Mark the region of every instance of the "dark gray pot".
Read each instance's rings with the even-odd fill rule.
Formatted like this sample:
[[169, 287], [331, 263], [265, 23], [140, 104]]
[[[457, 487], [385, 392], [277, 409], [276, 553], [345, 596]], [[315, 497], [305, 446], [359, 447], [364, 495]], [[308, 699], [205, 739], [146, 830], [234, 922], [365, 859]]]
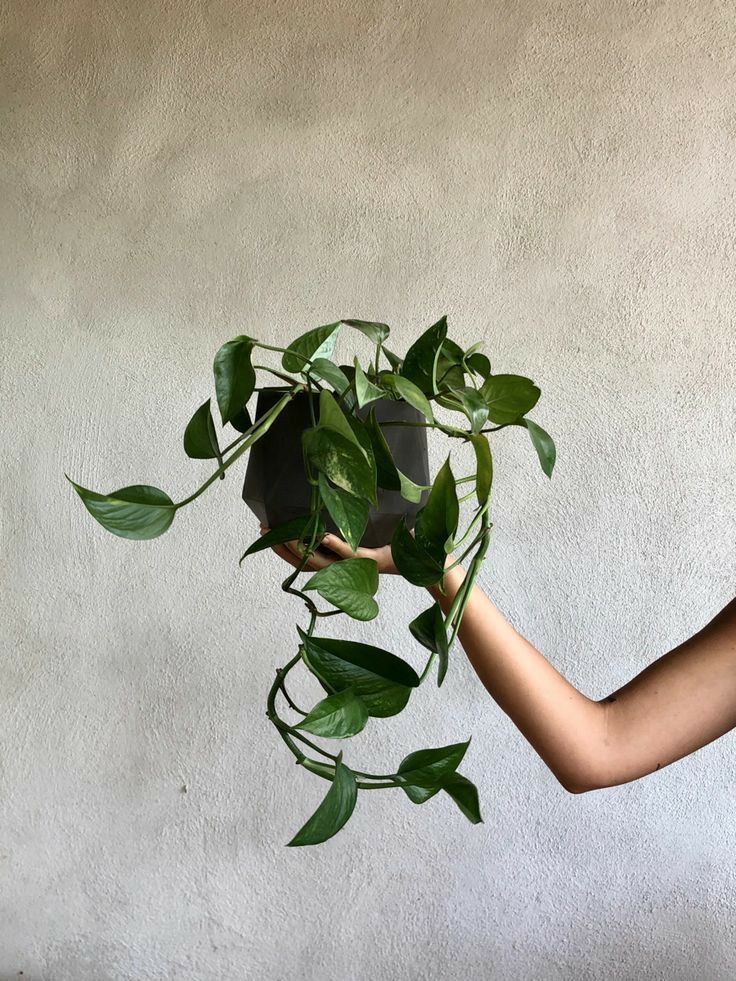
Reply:
[[[307, 393], [299, 393], [292, 399], [267, 432], [250, 450], [242, 496], [248, 506], [264, 525], [274, 527], [291, 519], [308, 513], [310, 508], [310, 486], [305, 476], [301, 440], [302, 431], [312, 425]], [[404, 515], [408, 527], [413, 528], [417, 512], [426, 500], [427, 491], [423, 491], [421, 503], [414, 504], [404, 499], [399, 492], [378, 488], [378, 505], [370, 509], [368, 525], [360, 543], [363, 547], [376, 548], [389, 543], [396, 527]], [[382, 429], [397, 467], [408, 477], [418, 484], [429, 484], [429, 472], [426, 429], [422, 427], [389, 426]], [[425, 422], [423, 415], [404, 401], [380, 399], [357, 411], [363, 419], [374, 406], [378, 424], [387, 421]], [[255, 418], [259, 418], [271, 408], [288, 389], [275, 386], [259, 390]], [[328, 531], [339, 533], [328, 513], [322, 511]], [[313, 392], [315, 415], [318, 418], [318, 396]]]

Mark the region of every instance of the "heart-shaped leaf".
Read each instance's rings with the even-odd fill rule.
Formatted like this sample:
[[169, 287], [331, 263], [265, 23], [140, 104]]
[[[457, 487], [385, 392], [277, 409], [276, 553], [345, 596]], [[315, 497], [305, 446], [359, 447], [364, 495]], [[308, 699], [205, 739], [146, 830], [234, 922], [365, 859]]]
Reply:
[[425, 394], [431, 395], [436, 393], [437, 373], [437, 362], [442, 345], [447, 333], [447, 318], [444, 316], [429, 328], [411, 345], [404, 358], [400, 376], [410, 381]]
[[532, 409], [540, 397], [541, 392], [531, 379], [521, 376], [509, 374], [499, 374], [488, 377], [479, 390], [488, 407], [490, 419], [496, 424], [503, 425], [512, 423]]
[[[306, 542], [310, 541], [315, 520], [314, 514], [307, 514], [290, 520], [270, 529], [253, 542], [243, 554], [239, 561], [239, 565], [248, 556], [264, 549], [293, 540]], [[316, 544], [320, 542], [325, 533], [324, 523], [321, 518], [316, 518], [317, 528], [315, 539]]]
[[387, 373], [381, 376], [381, 380], [397, 394], [424, 415], [428, 422], [435, 422], [431, 406], [425, 395], [412, 381], [398, 374]]
[[436, 600], [430, 607], [418, 615], [409, 625], [410, 632], [421, 644], [433, 653], [438, 654], [438, 687], [444, 680], [448, 666], [448, 641], [443, 612], [438, 602]]
[[521, 419], [515, 424], [525, 427], [528, 432], [539, 459], [543, 472], [551, 478], [556, 460], [556, 448], [553, 439], [545, 430], [530, 419]]
[[402, 362], [401, 358], [384, 347], [382, 347], [382, 351], [391, 366], [393, 372], [399, 372], [401, 368]]
[[373, 504], [377, 504], [376, 473], [361, 447], [337, 431], [324, 427], [311, 427], [303, 431], [302, 438], [304, 452], [309, 464], [315, 472], [322, 472], [336, 485], [354, 496], [366, 499]]
[[478, 434], [470, 437], [476, 458], [476, 494], [479, 505], [484, 505], [489, 498], [493, 476], [493, 469], [491, 451], [487, 436]]
[[191, 458], [200, 459], [209, 459], [216, 458], [222, 465], [222, 456], [220, 450], [215, 426], [210, 407], [211, 400], [207, 399], [195, 412], [191, 418], [185, 430], [183, 443], [186, 454]]
[[310, 361], [322, 358], [330, 359], [334, 351], [340, 327], [340, 322], [320, 326], [305, 333], [292, 342], [287, 348], [282, 357], [282, 366], [286, 372], [304, 372], [308, 370]]
[[378, 486], [390, 490], [402, 490], [402, 484], [399, 473], [396, 467], [388, 444], [376, 418], [374, 406], [369, 411], [366, 426], [366, 430], [370, 439], [377, 470], [377, 480]]
[[375, 344], [382, 343], [389, 335], [390, 331], [389, 326], [383, 323], [366, 321], [357, 319], [346, 319], [341, 322], [358, 330], [371, 339]]
[[331, 429], [340, 434], [361, 449], [361, 445], [347, 418], [338, 405], [332, 393], [323, 388], [319, 396], [319, 426]]
[[357, 783], [354, 775], [350, 769], [342, 763], [341, 753], [336, 764], [334, 778], [325, 797], [313, 815], [288, 843], [289, 847], [319, 844], [334, 836], [345, 824], [353, 813], [357, 798]]
[[439, 562], [442, 556], [451, 551], [459, 520], [459, 506], [455, 480], [450, 467], [450, 459], [449, 455], [435, 477], [426, 502], [416, 517], [415, 536], [418, 543]]
[[166, 493], [158, 488], [148, 485], [133, 485], [125, 487], [108, 494], [99, 494], [76, 483], [65, 473], [66, 478], [72, 485], [90, 514], [107, 530], [120, 537], [133, 540], [150, 540], [162, 534], [170, 527], [176, 512], [176, 505]]
[[470, 738], [468, 741], [437, 748], [422, 750], [413, 753], [404, 758], [398, 767], [397, 774], [402, 787], [413, 800], [408, 788], [417, 788], [427, 791], [436, 791], [442, 788], [443, 782], [450, 774], [454, 773], [462, 760], [470, 743]]
[[402, 788], [411, 801], [416, 804], [422, 804], [440, 792], [441, 787], [437, 786], [432, 788], [416, 787], [410, 784], [402, 784]]
[[354, 378], [357, 403], [360, 408], [369, 403], [378, 399], [386, 397], [384, 391], [369, 381], [360, 365], [356, 356], [354, 364], [355, 370]]
[[315, 590], [328, 602], [342, 610], [355, 619], [366, 621], [376, 618], [379, 610], [377, 602], [373, 598], [378, 588], [378, 567], [376, 561], [369, 558], [358, 557], [344, 559], [332, 563], [314, 573], [302, 588], [306, 590]]
[[355, 693], [353, 689], [349, 688], [328, 696], [317, 703], [303, 720], [293, 728], [306, 731], [323, 738], [349, 738], [363, 730], [369, 717], [365, 703]]
[[489, 411], [488, 407], [479, 390], [466, 386], [462, 386], [464, 387], [453, 390], [453, 395], [458, 399], [463, 411], [468, 418], [471, 424], [471, 432], [475, 434], [479, 432], [488, 420]]
[[465, 353], [459, 345], [447, 336], [441, 346], [436, 368], [437, 384], [437, 391], [453, 390], [465, 386], [464, 361]]
[[369, 501], [356, 497], [337, 487], [333, 487], [323, 473], [318, 473], [320, 496], [328, 512], [344, 539], [354, 551], [358, 548], [368, 522], [369, 514]]
[[243, 408], [254, 391], [256, 380], [255, 372], [251, 362], [252, 351], [255, 340], [247, 335], [240, 335], [221, 346], [215, 355], [213, 366], [216, 395], [223, 425], [230, 421]]
[[491, 364], [487, 356], [480, 352], [470, 354], [466, 354], [465, 363], [475, 374], [479, 375], [485, 379], [491, 374]]
[[400, 482], [400, 491], [403, 498], [413, 503], [421, 503], [423, 492], [430, 489], [431, 485], [420, 485], [411, 480], [401, 471], [397, 469]]
[[438, 583], [443, 575], [444, 565], [428, 552], [424, 548], [408, 530], [403, 516], [393, 534], [391, 542], [392, 557], [399, 573], [408, 581], [415, 585], [422, 586], [429, 586]]
[[364, 701], [370, 715], [376, 717], [387, 717], [397, 714], [405, 707], [413, 688], [419, 685], [419, 677], [411, 666], [388, 651], [358, 642], [327, 638], [311, 637], [298, 627], [303, 646], [303, 658], [308, 668], [333, 692], [342, 691], [352, 687], [357, 695]]
[[253, 426], [253, 422], [249, 412], [246, 406], [242, 406], [244, 407], [229, 420], [231, 426], [241, 433], [244, 433]]
[[350, 383], [348, 378], [342, 369], [326, 358], [318, 358], [312, 360], [310, 373], [311, 377], [326, 381], [341, 395], [348, 389]]
[[464, 815], [474, 824], [483, 823], [479, 805], [478, 792], [474, 784], [459, 773], [455, 772], [445, 777], [442, 783], [442, 789], [449, 794]]

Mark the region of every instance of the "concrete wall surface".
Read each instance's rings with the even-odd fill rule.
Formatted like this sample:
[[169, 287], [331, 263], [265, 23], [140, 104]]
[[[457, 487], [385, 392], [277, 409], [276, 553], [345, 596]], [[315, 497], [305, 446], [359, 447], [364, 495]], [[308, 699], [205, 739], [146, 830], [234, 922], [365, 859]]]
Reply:
[[[566, 793], [483, 689], [458, 646], [444, 688], [423, 687], [402, 716], [371, 725], [347, 751], [366, 765], [391, 766], [412, 749], [474, 737], [462, 770], [479, 785], [485, 823], [473, 828], [445, 798], [418, 807], [392, 792], [363, 794], [347, 828], [319, 849], [283, 847], [324, 794], [325, 783], [296, 767], [265, 718], [264, 699], [276, 667], [293, 654], [303, 604], [279, 592], [287, 568], [269, 551], [237, 565], [258, 527], [240, 499], [243, 466], [180, 514], [169, 533], [146, 544], [116, 539], [91, 520], [62, 474], [103, 492], [136, 482], [158, 485], [180, 500], [210, 475], [210, 463], [186, 459], [180, 440], [189, 415], [210, 394], [214, 350], [241, 331], [279, 345], [313, 326], [343, 317], [385, 320], [398, 352], [444, 313], [459, 343], [482, 342], [496, 370], [527, 373], [544, 391], [534, 416], [557, 440], [560, 460], [551, 483], [541, 473], [523, 430], [493, 437], [496, 471], [492, 547], [479, 581], [515, 625], [581, 690], [600, 699], [705, 624], [733, 596], [736, 577], [736, 290], [736, 6], [721, 0], [542, 0], [439, 3], [13, 0], [0, 4], [0, 318], [3, 409], [0, 703], [0, 978], [28, 981], [405, 981], [664, 979], [717, 981], [735, 978], [735, 741], [730, 735], [640, 782], [580, 796]], [[405, 628], [428, 597], [401, 580], [381, 581], [378, 620], [335, 624], [336, 635], [367, 639], [423, 663]], [[371, 349], [346, 333], [339, 349], [348, 360]], [[446, 443], [431, 439], [432, 469], [444, 460]]]

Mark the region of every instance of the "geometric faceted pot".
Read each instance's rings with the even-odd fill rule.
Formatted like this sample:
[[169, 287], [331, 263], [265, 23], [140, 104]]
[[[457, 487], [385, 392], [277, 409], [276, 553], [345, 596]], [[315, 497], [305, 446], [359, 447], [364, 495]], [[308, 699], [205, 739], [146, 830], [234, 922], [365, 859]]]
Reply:
[[[307, 392], [300, 392], [293, 397], [268, 430], [250, 449], [242, 496], [248, 506], [264, 525], [273, 527], [310, 512], [311, 489], [305, 473], [302, 446], [302, 432], [313, 425]], [[426, 429], [422, 426], [382, 426], [384, 422], [424, 423], [426, 418], [416, 409], [403, 400], [379, 399], [357, 410], [357, 415], [364, 420], [372, 407], [398, 469], [418, 485], [430, 485]], [[377, 506], [370, 506], [368, 523], [360, 544], [370, 549], [389, 544], [396, 527], [404, 516], [408, 528], [414, 528], [416, 515], [426, 501], [428, 491], [423, 491], [419, 504], [406, 500], [399, 492], [378, 487]], [[259, 390], [255, 417], [260, 418], [290, 389], [274, 385]], [[326, 510], [322, 513], [327, 531], [340, 534]], [[319, 417], [319, 392], [312, 392], [315, 417]]]

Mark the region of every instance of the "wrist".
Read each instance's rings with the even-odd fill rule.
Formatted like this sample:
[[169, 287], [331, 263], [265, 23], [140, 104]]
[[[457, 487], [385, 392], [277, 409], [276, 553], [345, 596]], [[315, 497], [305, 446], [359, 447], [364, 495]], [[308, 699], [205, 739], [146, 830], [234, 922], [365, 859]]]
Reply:
[[455, 560], [452, 555], [447, 555], [446, 564], [443, 580], [444, 584], [444, 593], [440, 588], [442, 582], [427, 587], [428, 591], [433, 598], [439, 602], [444, 612], [446, 612], [463, 582], [467, 574], [466, 570], [460, 565], [454, 565]]

